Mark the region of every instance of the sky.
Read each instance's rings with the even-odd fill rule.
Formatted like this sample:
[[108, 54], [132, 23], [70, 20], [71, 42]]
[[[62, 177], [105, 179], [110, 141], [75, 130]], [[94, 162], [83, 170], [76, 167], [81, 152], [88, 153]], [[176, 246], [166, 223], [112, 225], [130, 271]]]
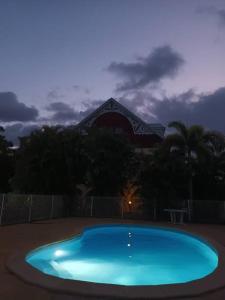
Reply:
[[114, 98], [148, 122], [159, 122], [166, 126], [171, 120], [181, 120], [188, 124], [202, 124], [208, 129], [219, 130], [225, 133], [224, 113], [225, 109], [225, 0], [66, 0], [0, 0], [0, 125], [5, 127], [7, 138], [12, 140], [29, 132], [41, 124], [75, 124], [109, 98]]

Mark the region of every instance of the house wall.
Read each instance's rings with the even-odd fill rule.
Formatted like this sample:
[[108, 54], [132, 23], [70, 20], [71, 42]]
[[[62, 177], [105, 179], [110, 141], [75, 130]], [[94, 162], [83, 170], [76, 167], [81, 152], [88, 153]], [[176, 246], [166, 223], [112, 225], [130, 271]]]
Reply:
[[160, 137], [155, 134], [134, 134], [133, 128], [128, 118], [121, 114], [116, 112], [108, 112], [101, 115], [96, 118], [92, 125], [92, 127], [113, 129], [111, 130], [116, 134], [122, 134], [126, 136], [131, 142], [132, 143], [140, 147], [141, 148], [149, 148], [153, 147], [156, 143], [160, 143], [162, 140]]

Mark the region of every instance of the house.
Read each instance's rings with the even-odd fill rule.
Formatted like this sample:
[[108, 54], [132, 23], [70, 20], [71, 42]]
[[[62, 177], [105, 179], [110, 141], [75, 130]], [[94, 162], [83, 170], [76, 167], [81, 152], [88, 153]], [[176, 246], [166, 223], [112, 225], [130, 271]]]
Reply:
[[87, 134], [88, 128], [103, 128], [111, 130], [115, 134], [125, 135], [130, 142], [134, 145], [137, 152], [148, 152], [154, 145], [159, 143], [163, 140], [165, 131], [165, 127], [162, 125], [157, 123], [149, 124], [145, 122], [121, 104], [111, 97], [98, 108], [93, 112], [81, 121], [76, 127], [81, 134]]

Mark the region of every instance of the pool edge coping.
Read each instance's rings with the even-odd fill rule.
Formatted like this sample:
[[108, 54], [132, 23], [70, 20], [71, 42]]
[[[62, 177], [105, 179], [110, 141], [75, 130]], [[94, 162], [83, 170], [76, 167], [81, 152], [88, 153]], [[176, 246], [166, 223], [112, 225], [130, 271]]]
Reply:
[[[157, 228], [179, 231], [194, 236], [207, 242], [217, 251], [219, 261], [216, 270], [203, 278], [186, 283], [176, 284], [144, 286], [126, 286], [111, 284], [107, 284], [88, 282], [75, 280], [63, 279], [55, 277], [45, 274], [30, 265], [24, 260], [30, 250], [22, 251], [18, 251], [11, 255], [6, 262], [7, 269], [25, 282], [58, 294], [91, 297], [101, 297], [105, 299], [150, 299], [169, 299], [195, 297], [211, 293], [224, 288], [225, 286], [225, 247], [216, 241], [207, 236], [186, 230], [162, 226], [155, 226], [151, 224], [146, 226]], [[126, 224], [113, 223], [108, 225], [124, 225]], [[85, 230], [83, 229], [80, 233], [72, 236], [78, 236]], [[139, 224], [132, 224], [135, 226]], [[72, 239], [70, 238], [64, 240]]]

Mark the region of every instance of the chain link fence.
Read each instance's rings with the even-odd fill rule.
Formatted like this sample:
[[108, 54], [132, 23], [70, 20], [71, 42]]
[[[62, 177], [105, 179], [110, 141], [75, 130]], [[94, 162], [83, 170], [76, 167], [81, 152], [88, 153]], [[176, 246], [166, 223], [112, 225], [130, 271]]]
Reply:
[[41, 220], [47, 219], [65, 217], [65, 203], [66, 197], [61, 195], [35, 195], [13, 194], [0, 194], [0, 225], [8, 224], [23, 223]]
[[205, 200], [198, 200], [193, 202], [192, 208], [193, 212], [193, 216], [192, 220], [195, 222], [200, 222], [205, 223], [203, 222], [210, 223], [225, 223], [225, 201], [219, 201], [213, 200], [215, 201]]
[[145, 219], [155, 221], [171, 221], [170, 216], [170, 210], [180, 211], [184, 211], [184, 222], [209, 223], [225, 223], [225, 201], [209, 200], [195, 200], [191, 201], [185, 200], [161, 201], [153, 200], [149, 200], [145, 198], [141, 198], [135, 203], [126, 203], [121, 197], [87, 197], [84, 210], [79, 214], [80, 216], [103, 217], [109, 217], [141, 219]]
[[76, 216], [80, 216], [106, 218], [108, 217], [113, 218], [139, 218], [137, 217], [143, 218], [144, 216], [143, 203], [143, 199], [140, 199], [134, 203], [127, 203], [120, 197], [110, 197], [92, 196], [86, 198], [84, 203], [80, 204], [76, 212]]
[[[40, 220], [56, 218], [61, 218], [66, 216], [110, 218], [123, 218], [144, 219], [158, 221], [170, 221], [170, 210], [185, 210], [184, 219], [185, 223], [189, 221], [189, 201], [159, 201], [140, 198], [133, 203], [124, 201], [121, 197], [99, 197], [93, 196], [81, 201], [75, 196], [71, 197], [60, 195], [32, 195], [10, 194], [0, 194], [0, 225], [20, 223], [27, 223]], [[206, 223], [225, 223], [225, 201], [194, 200], [191, 204], [191, 222]]]

